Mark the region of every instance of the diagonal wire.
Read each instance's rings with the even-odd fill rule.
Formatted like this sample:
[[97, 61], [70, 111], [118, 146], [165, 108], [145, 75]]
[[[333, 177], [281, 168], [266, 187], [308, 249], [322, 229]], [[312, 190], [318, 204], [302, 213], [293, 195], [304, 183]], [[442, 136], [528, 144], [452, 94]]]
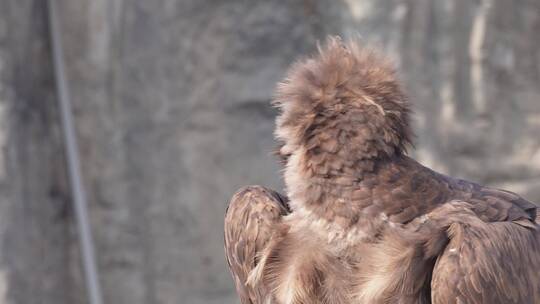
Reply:
[[70, 100], [68, 82], [65, 73], [64, 59], [60, 29], [57, 12], [56, 0], [48, 0], [48, 14], [50, 35], [51, 39], [54, 70], [57, 94], [60, 110], [69, 177], [75, 212], [81, 250], [84, 274], [90, 304], [103, 304], [103, 301], [96, 262], [94, 245], [90, 225], [88, 219], [88, 215], [87, 202], [82, 180], [80, 159]]

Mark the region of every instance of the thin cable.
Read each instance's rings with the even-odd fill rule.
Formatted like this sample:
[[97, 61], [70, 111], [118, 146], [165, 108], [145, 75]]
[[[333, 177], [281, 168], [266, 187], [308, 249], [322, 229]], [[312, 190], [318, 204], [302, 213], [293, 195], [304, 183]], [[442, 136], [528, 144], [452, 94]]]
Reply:
[[82, 257], [83, 267], [88, 295], [90, 304], [103, 304], [101, 288], [99, 281], [98, 269], [96, 263], [95, 252], [91, 229], [88, 219], [88, 212], [86, 196], [82, 180], [78, 146], [73, 119], [70, 99], [68, 83], [65, 73], [64, 59], [62, 44], [62, 40], [56, 7], [56, 0], [48, 0], [48, 11], [49, 27], [51, 40], [55, 80], [60, 111], [70, 183], [76, 218]]

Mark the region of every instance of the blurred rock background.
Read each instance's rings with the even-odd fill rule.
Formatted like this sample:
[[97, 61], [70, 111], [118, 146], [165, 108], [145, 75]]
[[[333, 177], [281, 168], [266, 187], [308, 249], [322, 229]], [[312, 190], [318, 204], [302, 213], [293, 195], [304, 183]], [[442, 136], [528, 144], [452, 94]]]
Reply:
[[[417, 146], [411, 153], [425, 164], [443, 172], [516, 191], [532, 200], [540, 200], [540, 0], [474, 0], [249, 0], [91, 0], [59, 0], [62, 31], [94, 234], [106, 303], [149, 304], [181, 303], [192, 304], [237, 303], [222, 251], [222, 220], [228, 198], [243, 184], [261, 184], [281, 190], [280, 167], [270, 154], [274, 144], [272, 137], [275, 112], [270, 105], [274, 86], [297, 57], [315, 50], [317, 41], [331, 34], [362, 37], [367, 43], [377, 45], [395, 59], [416, 111]], [[78, 249], [65, 170], [65, 161], [55, 92], [47, 20], [46, 0], [0, 0], [0, 304], [85, 304]]]

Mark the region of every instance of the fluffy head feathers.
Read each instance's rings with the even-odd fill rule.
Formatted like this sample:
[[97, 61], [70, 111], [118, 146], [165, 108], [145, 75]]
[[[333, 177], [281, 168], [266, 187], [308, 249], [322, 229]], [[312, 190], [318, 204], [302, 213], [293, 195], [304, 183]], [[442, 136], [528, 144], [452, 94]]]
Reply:
[[410, 143], [411, 133], [409, 125], [409, 106], [396, 78], [394, 69], [390, 62], [373, 51], [359, 46], [358, 42], [342, 43], [340, 38], [328, 38], [326, 45], [319, 48], [319, 53], [313, 57], [297, 63], [290, 69], [285, 81], [279, 84], [275, 104], [282, 111], [277, 120], [276, 136], [283, 144], [279, 154], [288, 155], [299, 149], [305, 148], [309, 158], [326, 152], [351, 161], [389, 156], [405, 152], [406, 148]]

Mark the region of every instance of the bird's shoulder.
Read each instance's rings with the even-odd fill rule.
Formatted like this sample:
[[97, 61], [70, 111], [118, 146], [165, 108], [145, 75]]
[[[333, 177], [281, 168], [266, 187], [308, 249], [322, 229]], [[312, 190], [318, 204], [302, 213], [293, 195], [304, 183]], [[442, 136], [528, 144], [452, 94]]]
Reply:
[[540, 223], [540, 205], [526, 199], [515, 193], [505, 190], [484, 186], [467, 180], [454, 178], [437, 172], [420, 164], [411, 158], [404, 157], [382, 169], [373, 181], [369, 181], [372, 187], [372, 202], [374, 206], [380, 206], [384, 213], [394, 222], [405, 224], [423, 215], [431, 212], [455, 201], [461, 201], [466, 203], [461, 206], [473, 212], [477, 217], [486, 222], [511, 221], [521, 223], [526, 225], [531, 222], [536, 225]]
[[511, 191], [484, 186], [471, 182], [463, 180], [459, 180], [455, 183], [461, 187], [458, 198], [463, 200], [470, 204], [472, 210], [483, 222], [497, 222], [510, 221], [527, 226], [530, 223], [534, 225], [539, 224], [538, 211], [540, 207], [537, 203], [532, 202]]

